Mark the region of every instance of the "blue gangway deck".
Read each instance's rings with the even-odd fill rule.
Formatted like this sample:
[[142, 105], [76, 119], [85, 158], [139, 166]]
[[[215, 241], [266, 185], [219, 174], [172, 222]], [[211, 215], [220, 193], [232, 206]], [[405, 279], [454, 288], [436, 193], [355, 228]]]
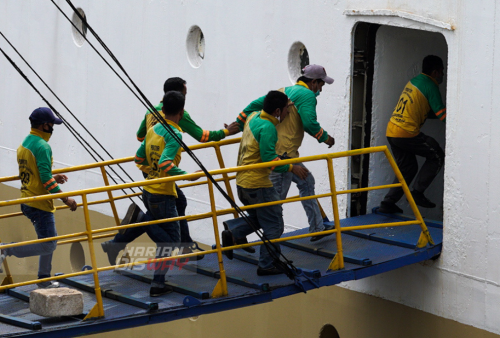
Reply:
[[[258, 253], [252, 254], [236, 249], [234, 260], [228, 260], [224, 255], [224, 265], [226, 270], [229, 296], [220, 298], [210, 298], [210, 294], [219, 279], [217, 258], [215, 254], [208, 255], [201, 261], [191, 262], [167, 276], [168, 283], [174, 287], [175, 292], [159, 297], [149, 297], [149, 286], [153, 272], [145, 269], [105, 271], [99, 274], [106, 318], [82, 322], [82, 317], [45, 318], [31, 313], [29, 309], [29, 292], [37, 287], [33, 285], [11, 289], [0, 295], [0, 337], [16, 336], [65, 337], [153, 324], [257, 304], [302, 292], [295, 283], [284, 275], [260, 276], [256, 274]], [[337, 271], [327, 271], [328, 267], [336, 252], [335, 233], [312, 244], [307, 237], [282, 243], [282, 252], [296, 267], [313, 272], [310, 278], [302, 278], [301, 282], [304, 289], [309, 290], [319, 287], [334, 285], [346, 281], [357, 280], [437, 257], [442, 249], [442, 223], [425, 220], [435, 244], [416, 250], [416, 244], [421, 232], [420, 225], [411, 225], [342, 232], [342, 239], [345, 268]], [[64, 280], [63, 286], [77, 289], [84, 294], [84, 311], [88, 312], [96, 304], [92, 274]], [[380, 214], [375, 211], [371, 214], [341, 220], [341, 227], [398, 222], [411, 219], [401, 215]], [[296, 235], [306, 233], [308, 229], [301, 229], [286, 235]]]

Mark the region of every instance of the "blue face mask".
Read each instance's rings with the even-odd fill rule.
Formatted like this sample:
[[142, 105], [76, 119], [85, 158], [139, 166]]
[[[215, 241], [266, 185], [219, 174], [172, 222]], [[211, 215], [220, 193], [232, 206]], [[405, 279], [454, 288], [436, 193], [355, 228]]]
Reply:
[[315, 94], [315, 97], [318, 97], [319, 96], [321, 92], [319, 90], [313, 94]]

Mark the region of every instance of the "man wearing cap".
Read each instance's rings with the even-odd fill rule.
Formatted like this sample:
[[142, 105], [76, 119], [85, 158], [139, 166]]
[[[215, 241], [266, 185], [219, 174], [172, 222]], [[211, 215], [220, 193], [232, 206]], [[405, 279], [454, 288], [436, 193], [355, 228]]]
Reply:
[[[434, 55], [429, 55], [424, 58], [422, 66], [422, 73], [410, 80], [406, 85], [388, 123], [386, 135], [396, 162], [408, 186], [416, 176], [413, 186], [412, 195], [416, 204], [426, 208], [433, 208], [437, 205], [425, 197], [424, 192], [432, 182], [439, 172], [444, 164], [445, 153], [435, 139], [420, 132], [420, 128], [425, 122], [427, 118], [437, 119], [446, 122], [446, 108], [442, 100], [438, 85], [443, 82], [444, 68], [442, 59]], [[401, 187], [390, 189], [381, 203], [379, 211], [385, 213], [400, 213], [404, 211], [395, 204], [405, 195]], [[424, 156], [426, 160], [419, 171], [416, 156]], [[397, 176], [393, 183], [399, 183]]]
[[[66, 175], [59, 174], [53, 176], [51, 170], [53, 161], [51, 148], [48, 143], [53, 131], [54, 124], [61, 124], [62, 120], [55, 117], [50, 108], [42, 107], [34, 110], [29, 118], [31, 123], [31, 132], [24, 140], [17, 150], [17, 159], [19, 167], [19, 176], [21, 180], [21, 198], [30, 197], [63, 192], [57, 184], [64, 184], [68, 179]], [[53, 200], [45, 200], [21, 204], [21, 212], [33, 222], [38, 239], [57, 236], [54, 215], [55, 209]], [[56, 247], [58, 241], [50, 241], [0, 250], [0, 266], [6, 256], [26, 257], [40, 255], [39, 262], [38, 278], [46, 278], [51, 276], [51, 266], [52, 254]], [[72, 198], [66, 197], [61, 199], [73, 212], [77, 209], [77, 202]], [[37, 285], [42, 288], [52, 288], [60, 286], [58, 282], [42, 282]]]
[[[289, 109], [289, 114], [286, 120], [276, 126], [278, 137], [276, 148], [277, 154], [290, 158], [300, 157], [298, 150], [301, 145], [304, 135], [304, 131], [314, 137], [318, 142], [327, 144], [331, 148], [336, 141], [318, 124], [316, 109], [317, 99], [325, 83], [332, 84], [334, 80], [327, 76], [325, 69], [319, 65], [308, 65], [302, 71], [302, 75], [294, 86], [278, 89], [286, 94], [293, 104]], [[309, 174], [306, 178], [302, 179], [291, 172], [279, 173], [274, 172], [269, 176], [281, 199], [285, 200], [292, 181], [296, 183], [301, 197], [315, 195], [315, 181], [313, 175]], [[319, 205], [315, 199], [301, 201], [309, 221], [309, 232], [313, 233], [331, 229], [325, 228]], [[241, 112], [236, 120], [242, 130], [249, 113], [263, 109], [264, 96], [252, 102]], [[324, 236], [312, 236], [311, 241], [318, 240]], [[302, 163], [297, 164], [305, 167]]]

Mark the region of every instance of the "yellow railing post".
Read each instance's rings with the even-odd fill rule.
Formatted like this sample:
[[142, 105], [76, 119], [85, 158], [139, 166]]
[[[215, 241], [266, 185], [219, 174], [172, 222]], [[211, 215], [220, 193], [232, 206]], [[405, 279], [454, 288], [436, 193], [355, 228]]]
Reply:
[[224, 267], [218, 228], [216, 209], [215, 201], [214, 196], [213, 183], [208, 179], [208, 184], [212, 216], [214, 232], [217, 252], [218, 261], [220, 274], [220, 278], [212, 293], [212, 298], [216, 298], [226, 296], [228, 295], [226, 276]]
[[[115, 204], [113, 195], [111, 191], [108, 191], [107, 194], [108, 194], [109, 202], [111, 206], [112, 211], [115, 221], [116, 225], [118, 226], [120, 225], [120, 221], [118, 216]], [[103, 178], [105, 185], [105, 186], [109, 186], [109, 181], [104, 166], [102, 166], [100, 167]]]
[[97, 303], [89, 313], [84, 319], [85, 320], [92, 318], [99, 318], [104, 317], [104, 311], [101, 291], [97, 269], [97, 265], [95, 255], [94, 245], [93, 240], [88, 207], [87, 199], [87, 195], [83, 193], [82, 198], [84, 209], [85, 222], [90, 254], [95, 287], [94, 285], [96, 299]]
[[327, 158], [328, 173], [330, 184], [330, 189], [332, 194], [331, 198], [333, 211], [334, 215], [334, 222], [336, 231], [336, 235], [337, 253], [331, 262], [328, 268], [330, 270], [336, 270], [343, 269], [344, 267], [343, 249], [342, 245], [341, 234], [340, 222], [338, 208], [337, 193], [335, 183], [335, 179], [332, 158]]
[[[234, 197], [227, 172], [222, 174], [224, 181], [226, 189], [226, 190], [230, 198], [234, 201]], [[217, 144], [214, 146], [219, 165], [220, 169], [221, 169], [225, 168], [225, 164], [220, 150], [220, 146], [221, 145]], [[234, 210], [234, 217], [237, 218], [239, 217], [238, 213]]]
[[402, 185], [402, 188], [412, 210], [416, 218], [420, 223], [421, 228], [422, 232], [417, 243], [417, 247], [420, 248], [425, 247], [429, 243], [434, 244], [433, 240], [424, 221], [414, 200], [406, 182], [395, 161], [387, 147], [384, 151], [384, 153], [388, 160], [395, 174], [399, 181]]

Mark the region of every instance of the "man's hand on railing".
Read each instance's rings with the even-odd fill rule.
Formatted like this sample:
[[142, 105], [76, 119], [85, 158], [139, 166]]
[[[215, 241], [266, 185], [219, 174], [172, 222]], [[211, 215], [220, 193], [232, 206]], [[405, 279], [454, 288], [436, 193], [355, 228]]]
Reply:
[[74, 199], [69, 197], [66, 197], [61, 199], [61, 201], [69, 207], [71, 211], [75, 211], [77, 208], [77, 203]]
[[[199, 179], [201, 177], [196, 177], [198, 178], [193, 178], [188, 181], [195, 181]], [[203, 172], [202, 171], [202, 170], [198, 170], [193, 173]]]
[[62, 174], [55, 174], [57, 175], [53, 175], [53, 177], [58, 184], [63, 184], [68, 181], [68, 177], [66, 175]]
[[293, 165], [292, 168], [292, 173], [293, 173], [303, 180], [306, 178], [309, 173], [308, 169], [302, 166], [297, 165]]
[[233, 135], [238, 133], [240, 132], [238, 123], [236, 122], [232, 122], [230, 125], [224, 124], [224, 127], [229, 131], [229, 135]]

